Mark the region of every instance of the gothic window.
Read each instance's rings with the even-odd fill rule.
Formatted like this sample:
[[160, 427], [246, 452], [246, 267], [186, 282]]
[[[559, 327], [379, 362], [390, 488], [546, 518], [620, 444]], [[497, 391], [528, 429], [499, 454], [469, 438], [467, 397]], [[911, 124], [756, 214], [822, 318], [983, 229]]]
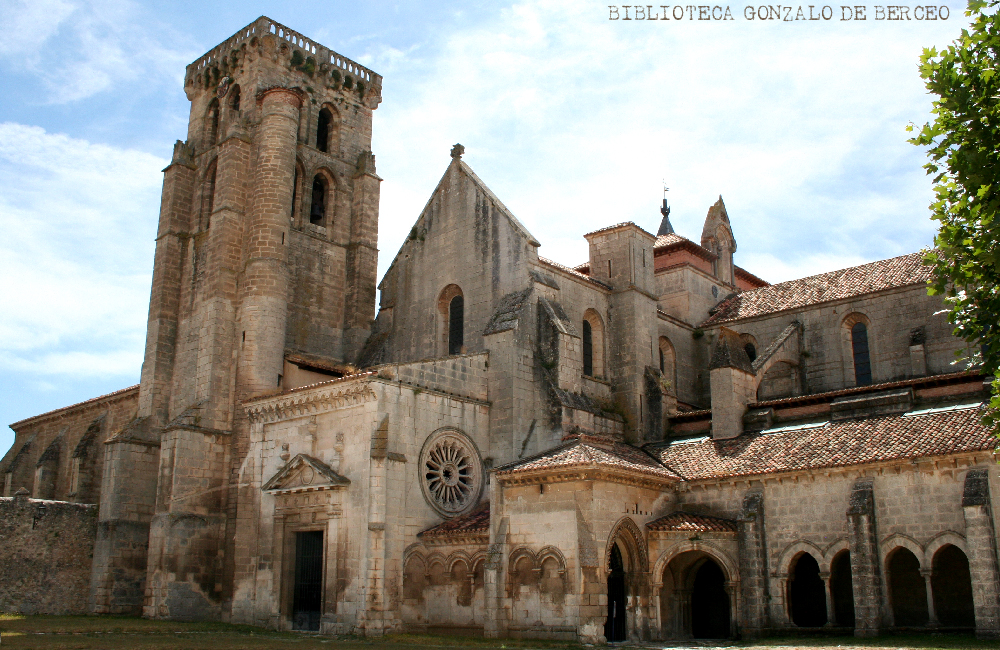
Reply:
[[872, 384], [872, 378], [868, 337], [867, 328], [863, 322], [856, 322], [851, 328], [851, 340], [856, 383], [859, 386]]
[[206, 142], [207, 146], [212, 146], [216, 143], [218, 136], [220, 118], [219, 111], [219, 103], [217, 99], [213, 99], [209, 106], [209, 109], [206, 118]]
[[217, 167], [214, 160], [205, 175], [202, 191], [202, 201], [201, 222], [202, 228], [208, 229], [210, 223], [210, 218], [214, 208], [214, 195], [216, 183], [216, 177]]
[[324, 225], [324, 221], [326, 206], [326, 185], [323, 178], [319, 175], [314, 177], [312, 189], [312, 199], [310, 211], [310, 223], [317, 225]]
[[230, 92], [230, 106], [233, 111], [240, 111], [241, 95], [241, 91], [239, 85], [235, 85]]
[[319, 113], [316, 137], [316, 145], [317, 149], [323, 152], [328, 152], [329, 148], [329, 139], [332, 116], [328, 108], [324, 108]]
[[464, 300], [463, 296], [459, 295], [452, 298], [449, 304], [449, 312], [448, 349], [450, 355], [461, 354], [464, 343]]
[[441, 354], [452, 355], [463, 354], [465, 350], [464, 331], [464, 296], [461, 288], [456, 285], [452, 284], [446, 287], [439, 296], [438, 305], [441, 326], [439, 339]]
[[668, 388], [672, 393], [675, 389], [675, 352], [671, 343], [667, 337], [660, 336], [659, 339], [659, 366], [662, 378], [669, 384]]
[[587, 376], [602, 377], [604, 373], [603, 361], [604, 349], [603, 323], [595, 309], [588, 309], [584, 314], [582, 330], [583, 364], [583, 374]]

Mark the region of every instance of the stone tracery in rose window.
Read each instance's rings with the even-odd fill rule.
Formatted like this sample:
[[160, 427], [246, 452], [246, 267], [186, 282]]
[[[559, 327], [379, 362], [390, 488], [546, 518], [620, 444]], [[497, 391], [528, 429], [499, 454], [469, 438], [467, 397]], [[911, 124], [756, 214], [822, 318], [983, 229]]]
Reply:
[[446, 517], [454, 516], [466, 512], [478, 502], [482, 487], [482, 463], [474, 444], [465, 435], [453, 430], [439, 431], [429, 438], [421, 454], [419, 469], [421, 473], [421, 483], [425, 497], [432, 507]]

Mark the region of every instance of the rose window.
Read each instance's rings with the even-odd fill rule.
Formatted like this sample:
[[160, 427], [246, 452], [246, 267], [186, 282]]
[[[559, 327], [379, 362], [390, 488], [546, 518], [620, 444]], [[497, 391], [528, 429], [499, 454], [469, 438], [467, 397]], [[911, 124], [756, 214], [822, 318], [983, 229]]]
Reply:
[[481, 461], [473, 443], [463, 435], [455, 431], [442, 432], [428, 440], [421, 455], [420, 470], [422, 474], [422, 485], [425, 496], [430, 504], [442, 515], [453, 516], [462, 513], [478, 502], [482, 481]]

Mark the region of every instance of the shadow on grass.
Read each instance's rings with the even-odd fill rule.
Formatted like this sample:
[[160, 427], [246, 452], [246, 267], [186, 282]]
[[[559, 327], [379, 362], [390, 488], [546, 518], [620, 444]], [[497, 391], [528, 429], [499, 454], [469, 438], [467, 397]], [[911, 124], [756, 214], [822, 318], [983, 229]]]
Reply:
[[[481, 637], [411, 634], [394, 634], [376, 638], [349, 636], [321, 636], [315, 634], [277, 631], [259, 627], [213, 622], [188, 622], [149, 620], [135, 617], [110, 616], [29, 616], [0, 614], [0, 635], [3, 649], [32, 648], [56, 650], [170, 650], [311, 650], [319, 648], [345, 650], [401, 650], [421, 648], [472, 648], [480, 650], [580, 650], [586, 646], [574, 642], [525, 639], [489, 639]], [[922, 650], [995, 649], [1000, 647], [996, 641], [980, 640], [969, 634], [926, 633], [922, 634], [894, 634], [868, 639], [844, 636], [778, 637], [749, 642], [687, 643], [654, 642], [641, 645], [647, 648], [714, 646], [787, 650], [794, 648], [910, 648]]]

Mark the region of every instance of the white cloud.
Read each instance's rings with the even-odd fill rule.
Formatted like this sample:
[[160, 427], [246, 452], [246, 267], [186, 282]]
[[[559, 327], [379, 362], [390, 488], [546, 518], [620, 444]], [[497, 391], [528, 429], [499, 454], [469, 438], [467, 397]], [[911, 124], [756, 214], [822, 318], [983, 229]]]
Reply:
[[27, 72], [39, 80], [47, 93], [44, 102], [56, 104], [75, 102], [114, 88], [128, 94], [129, 89], [147, 88], [151, 79], [179, 81], [183, 76], [184, 67], [196, 54], [185, 38], [172, 38], [168, 30], [158, 29], [143, 15], [143, 7], [130, 0], [71, 1], [65, 0], [42, 0], [38, 2], [26, 2], [22, 0], [0, 0], [0, 57], [5, 65], [20, 72]]
[[921, 46], [949, 43], [964, 25], [958, 8], [949, 22], [910, 24], [829, 22], [818, 25], [747, 23], [740, 14], [733, 23], [607, 21], [607, 6], [558, 0], [520, 3], [498, 13], [491, 22], [424, 42], [406, 59], [391, 50], [370, 64], [386, 76], [386, 97], [375, 118], [375, 147], [383, 177], [381, 269], [385, 269], [446, 165], [448, 148], [458, 140], [467, 146], [466, 159], [543, 244], [540, 253], [572, 264], [585, 259], [584, 232], [627, 219], [653, 230], [658, 223], [659, 182], [664, 177], [672, 188], [673, 220], [679, 232], [698, 240], [707, 209], [721, 193], [731, 213], [744, 267], [765, 254], [790, 260], [785, 268], [770, 266], [780, 275], [794, 267], [842, 266], [914, 250], [929, 242], [934, 229], [925, 209], [931, 197], [920, 151], [906, 143], [905, 123], [927, 119], [930, 102], [916, 71]]
[[168, 162], [149, 154], [99, 145], [23, 125], [0, 123], [0, 228], [6, 235], [0, 242], [0, 367], [33, 375], [77, 375], [81, 373], [135, 375], [141, 363], [159, 191], [162, 180], [160, 171]]

